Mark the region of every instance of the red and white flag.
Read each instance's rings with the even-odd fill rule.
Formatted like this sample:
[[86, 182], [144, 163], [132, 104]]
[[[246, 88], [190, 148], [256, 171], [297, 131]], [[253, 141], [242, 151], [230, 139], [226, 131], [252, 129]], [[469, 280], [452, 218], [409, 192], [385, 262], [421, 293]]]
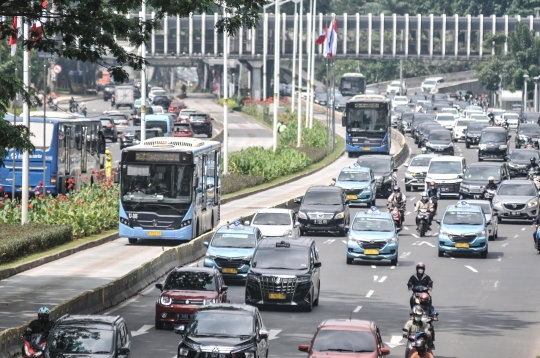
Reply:
[[11, 56], [15, 56], [17, 48], [17, 43], [18, 39], [22, 34], [22, 17], [20, 16], [15, 16], [13, 19], [12, 33], [9, 39], [9, 45], [11, 48]]
[[43, 0], [42, 5], [42, 17], [38, 20], [33, 23], [31, 29], [30, 29], [32, 36], [32, 40], [34, 41], [38, 41], [42, 38], [43, 32], [43, 24], [47, 22], [46, 14], [47, 4], [47, 0]]
[[328, 41], [328, 48], [327, 55], [329, 58], [333, 58], [337, 53], [337, 33], [338, 29], [337, 22], [336, 18], [334, 17], [330, 25], [327, 37]]

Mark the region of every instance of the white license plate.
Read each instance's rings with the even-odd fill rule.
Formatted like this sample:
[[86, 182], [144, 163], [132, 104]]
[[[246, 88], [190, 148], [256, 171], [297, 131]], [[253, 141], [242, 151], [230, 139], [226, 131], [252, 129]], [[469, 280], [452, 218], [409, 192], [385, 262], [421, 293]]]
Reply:
[[510, 215], [515, 216], [519, 216], [520, 214], [520, 212], [516, 212], [518, 211], [514, 212], [511, 212]]
[[327, 224], [327, 220], [314, 220], [314, 223], [317, 224], [321, 225], [326, 224]]

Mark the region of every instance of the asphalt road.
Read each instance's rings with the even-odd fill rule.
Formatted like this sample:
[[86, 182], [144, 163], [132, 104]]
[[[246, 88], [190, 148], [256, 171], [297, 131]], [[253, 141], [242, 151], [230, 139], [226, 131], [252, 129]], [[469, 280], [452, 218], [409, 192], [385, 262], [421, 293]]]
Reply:
[[[535, 269], [539, 256], [532, 246], [531, 234], [532, 230], [527, 222], [503, 223], [499, 224], [499, 238], [489, 244], [488, 259], [481, 259], [477, 256], [464, 256], [458, 255], [441, 258], [437, 257], [436, 240], [438, 226], [434, 223], [428, 237], [419, 239], [414, 229], [414, 215], [406, 216], [406, 228], [400, 233], [399, 262], [395, 268], [389, 262], [363, 261], [348, 266], [345, 261], [345, 237], [323, 235], [315, 237], [320, 251], [323, 265], [322, 270], [320, 306], [311, 313], [298, 312], [288, 309], [263, 309], [262, 314], [263, 320], [270, 332], [270, 357], [290, 357], [307, 356], [296, 349], [299, 344], [308, 344], [319, 323], [328, 318], [355, 318], [375, 321], [380, 327], [384, 340], [391, 349], [391, 357], [403, 357], [404, 343], [401, 339], [401, 329], [408, 318], [410, 296], [405, 284], [420, 260], [427, 265], [427, 272], [434, 281], [433, 302], [440, 315], [440, 321], [436, 323], [436, 357], [508, 357], [512, 356], [535, 357], [540, 351], [538, 340], [540, 316], [535, 294], [540, 288]], [[133, 358], [154, 356], [174, 357], [179, 338], [171, 330], [157, 331], [153, 328], [156, 301], [160, 291], [149, 286], [143, 293], [108, 312], [125, 317], [129, 328], [136, 332], [133, 341]], [[244, 285], [230, 283], [229, 298], [236, 303], [243, 303]], [[476, 149], [465, 149], [464, 143], [458, 143], [455, 156], [465, 156], [468, 163], [476, 162]], [[419, 197], [419, 192], [407, 193], [410, 211]], [[334, 174], [347, 160], [342, 159], [324, 172]], [[457, 199], [444, 199], [439, 204], [441, 214], [446, 205], [455, 203]], [[404, 167], [399, 170], [398, 179], [403, 182]], [[384, 199], [378, 199], [379, 206], [384, 206]], [[414, 152], [418, 152], [416, 146], [410, 145]]]

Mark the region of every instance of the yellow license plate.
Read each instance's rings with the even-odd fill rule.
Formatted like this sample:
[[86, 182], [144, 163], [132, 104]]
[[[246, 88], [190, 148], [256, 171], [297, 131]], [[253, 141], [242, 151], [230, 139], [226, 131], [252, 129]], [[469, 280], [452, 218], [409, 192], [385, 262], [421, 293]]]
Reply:
[[237, 274], [237, 269], [231, 268], [222, 268], [222, 273], [233, 274]]
[[373, 249], [365, 249], [364, 252], [364, 254], [369, 255], [377, 255], [379, 254], [379, 250]]
[[347, 195], [347, 199], [354, 200], [358, 199], [357, 198], [357, 195]]
[[456, 243], [455, 246], [457, 248], [469, 248], [469, 244], [467, 243]]
[[160, 231], [149, 231], [148, 234], [148, 236], [161, 236], [162, 234], [162, 232]]
[[363, 148], [363, 151], [369, 151], [372, 149], [368, 147], [367, 148]]
[[286, 295], [281, 293], [269, 293], [269, 299], [286, 299]]

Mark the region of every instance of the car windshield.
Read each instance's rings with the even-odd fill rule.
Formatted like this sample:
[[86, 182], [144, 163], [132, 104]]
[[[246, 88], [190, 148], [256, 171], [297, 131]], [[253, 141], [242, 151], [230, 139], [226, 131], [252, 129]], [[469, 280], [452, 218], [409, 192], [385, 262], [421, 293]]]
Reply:
[[394, 99], [394, 101], [403, 102], [408, 102], [408, 98], [404, 96], [396, 96]]
[[472, 123], [469, 121], [461, 120], [457, 122], [456, 125], [457, 126], [462, 126], [467, 127], [469, 123]]
[[453, 108], [444, 108], [443, 107], [442, 112], [447, 113], [458, 114], [458, 113], [457, 109]]
[[303, 201], [303, 205], [342, 205], [342, 198], [340, 193], [336, 191], [326, 191], [320, 190], [322, 191], [308, 191], [305, 195]]
[[113, 331], [82, 327], [73, 327], [59, 326], [47, 340], [49, 346], [48, 348], [49, 352], [54, 353], [58, 356], [65, 354], [110, 354], [113, 349]]
[[481, 207], [485, 215], [486, 214], [490, 214], [492, 213], [491, 204], [489, 203], [470, 203], [471, 206], [477, 206]]
[[518, 120], [519, 116], [517, 114], [513, 113], [506, 113], [504, 115], [503, 113], [503, 117], [506, 119], [513, 120]]
[[464, 211], [447, 211], [444, 216], [443, 220], [443, 224], [448, 225], [482, 225], [484, 218], [482, 214], [478, 212]]
[[533, 186], [529, 184], [525, 185], [521, 184], [504, 184], [499, 187], [497, 194], [500, 195], [523, 196], [535, 196], [537, 195], [536, 191]]
[[260, 269], [269, 269], [274, 268], [278, 269], [299, 270], [303, 270], [309, 268], [309, 249], [306, 247], [269, 247], [265, 246], [258, 249], [253, 260], [253, 267]]
[[467, 130], [468, 132], [473, 131], [480, 131], [488, 126], [488, 123], [470, 123], [469, 125], [468, 123]]
[[292, 225], [292, 220], [290, 214], [286, 213], [260, 212], [262, 213], [257, 213], [253, 220], [253, 224], [260, 225]]
[[426, 80], [425, 82], [424, 80], [424, 85], [435, 85], [436, 83], [436, 81], [432, 80]]
[[208, 311], [199, 311], [189, 325], [187, 329], [187, 336], [195, 337], [200, 336], [238, 337], [245, 336], [251, 336], [254, 330], [253, 323], [253, 317], [249, 314], [243, 314], [224, 312], [210, 310]]
[[167, 133], [168, 131], [168, 126], [167, 122], [163, 121], [149, 121], [147, 120], [146, 124], [147, 128], [157, 128], [161, 129], [163, 133]]
[[240, 248], [253, 248], [257, 245], [256, 238], [254, 234], [240, 233], [216, 233], [213, 238], [211, 242], [211, 246], [214, 247]]
[[462, 174], [461, 162], [457, 161], [431, 161], [428, 172], [430, 174]]
[[439, 115], [438, 117], [437, 115], [437, 120], [440, 121], [452, 121], [452, 123], [455, 119], [453, 115]]
[[507, 140], [507, 135], [506, 133], [488, 132], [483, 132], [481, 136], [480, 141], [481, 143], [492, 142], [506, 142]]
[[315, 339], [312, 349], [315, 351], [327, 351], [350, 352], [360, 353], [361, 352], [375, 352], [376, 349], [375, 344], [375, 340], [371, 332], [357, 331], [333, 330], [325, 330], [320, 330]]
[[415, 159], [414, 157], [409, 166], [412, 167], [425, 167], [429, 166], [430, 163], [433, 158], [434, 157], [416, 157]]
[[429, 134], [429, 141], [435, 141], [433, 140], [442, 141], [446, 141], [450, 142], [451, 140], [451, 133], [448, 131], [442, 132], [444, 131], [440, 131], [438, 132], [434, 132]]
[[185, 271], [173, 271], [168, 276], [163, 287], [164, 290], [186, 290], [209, 291], [215, 291], [216, 288], [214, 275], [210, 274], [206, 272], [199, 272], [195, 271], [191, 272]]
[[356, 162], [358, 163], [360, 167], [366, 168], [370, 168], [374, 173], [383, 173], [390, 172], [391, 170], [390, 165], [390, 161], [376, 160], [377, 159], [370, 160], [364, 159], [360, 159]]
[[111, 124], [112, 124], [110, 119], [101, 119], [101, 122], [103, 126], [107, 126]]
[[363, 182], [367, 182], [371, 180], [371, 177], [369, 173], [365, 172], [345, 171], [343, 171], [339, 174], [338, 179], [340, 181]]
[[498, 167], [479, 166], [477, 167], [469, 167], [466, 171], [464, 177], [465, 179], [478, 180], [485, 180], [487, 185], [487, 181], [490, 176], [493, 176], [496, 180], [500, 180], [500, 173], [501, 169]]
[[390, 232], [394, 231], [393, 223], [390, 219], [386, 218], [359, 217], [357, 217], [354, 221], [352, 226], [352, 230], [359, 231], [369, 231], [386, 232]]
[[517, 151], [513, 151], [511, 155], [511, 159], [518, 160], [529, 160], [533, 157], [539, 160], [540, 158], [539, 152], [535, 150], [527, 151], [523, 151], [515, 150]]
[[521, 125], [520, 128], [519, 133], [536, 133], [540, 132], [540, 126], [536, 125]]

